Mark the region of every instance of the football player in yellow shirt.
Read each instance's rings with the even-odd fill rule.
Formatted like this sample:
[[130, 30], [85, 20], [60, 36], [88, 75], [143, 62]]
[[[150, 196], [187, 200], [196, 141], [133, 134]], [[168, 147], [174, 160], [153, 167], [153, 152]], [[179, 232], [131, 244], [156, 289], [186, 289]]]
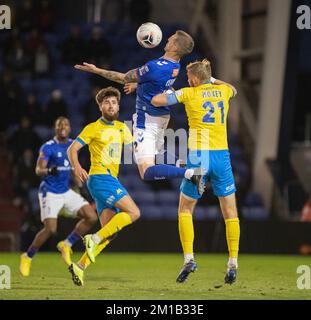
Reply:
[[[219, 199], [221, 210], [226, 224], [226, 235], [229, 253], [228, 267], [224, 282], [231, 284], [236, 281], [238, 264], [237, 262], [239, 245], [240, 229], [235, 196], [236, 191], [227, 140], [227, 116], [229, 108], [229, 101], [236, 93], [234, 88], [227, 84], [215, 85], [211, 83], [211, 66], [208, 60], [193, 62], [187, 66], [187, 72], [189, 87], [173, 92], [167, 92], [153, 97], [152, 102], [153, 106], [172, 105], [178, 103], [183, 103], [187, 114], [189, 127], [189, 138], [188, 143], [189, 153], [187, 163], [187, 168], [194, 168], [201, 167], [205, 172], [205, 178], [210, 180], [214, 193]], [[180, 188], [181, 192], [178, 213], [180, 239], [183, 249], [185, 259], [183, 268], [177, 278], [177, 282], [183, 282], [188, 278], [189, 274], [197, 269], [197, 265], [194, 259], [193, 251], [194, 233], [192, 216], [197, 200], [201, 197], [192, 183], [184, 179]]]
[[[133, 138], [129, 129], [124, 123], [117, 121], [119, 113], [120, 94], [119, 90], [113, 87], [108, 87], [99, 91], [96, 97], [97, 103], [102, 114], [102, 117], [96, 121], [86, 126], [69, 148], [67, 153], [75, 174], [82, 182], [86, 182], [89, 190], [92, 196], [95, 201], [97, 210], [102, 228], [96, 233], [92, 235], [85, 235], [84, 240], [86, 251], [77, 264], [71, 264], [69, 268], [74, 283], [79, 286], [83, 285], [83, 279], [84, 271], [91, 262], [95, 263], [95, 258], [108, 244], [115, 235], [123, 228], [131, 224], [140, 217], [140, 212], [137, 206], [126, 190], [118, 180], [119, 166], [121, 162], [122, 146], [132, 144]], [[88, 145], [91, 156], [91, 167], [88, 174], [81, 166], [78, 159], [78, 152], [84, 145]]]

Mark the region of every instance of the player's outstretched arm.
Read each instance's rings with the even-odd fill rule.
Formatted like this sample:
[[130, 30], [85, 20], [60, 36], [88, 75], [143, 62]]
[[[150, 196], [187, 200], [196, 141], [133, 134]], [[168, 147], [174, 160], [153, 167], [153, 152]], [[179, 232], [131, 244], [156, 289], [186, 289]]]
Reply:
[[67, 155], [72, 167], [73, 167], [74, 175], [82, 182], [86, 182], [88, 178], [88, 174], [87, 173], [81, 166], [78, 159], [78, 152], [83, 146], [81, 143], [76, 140], [70, 145], [70, 146], [67, 150]]
[[97, 67], [93, 64], [89, 64], [85, 62], [81, 65], [78, 64], [74, 66], [74, 67], [79, 70], [96, 74], [105, 78], [112, 81], [122, 84], [126, 83], [125, 82], [124, 77], [125, 79], [125, 75], [126, 74], [113, 71], [111, 71], [103, 69]]
[[167, 105], [167, 97], [165, 93], [161, 93], [163, 94], [159, 94], [153, 97], [151, 101], [151, 104], [156, 107], [159, 107]]
[[119, 72], [102, 69], [97, 67], [93, 64], [89, 64], [85, 62], [81, 65], [77, 64], [75, 67], [78, 71], [79, 70], [96, 74], [105, 78], [111, 81], [123, 84], [130, 82], [138, 82], [138, 79], [136, 69], [128, 71], [127, 73], [121, 73]]
[[218, 85], [222, 85], [224, 84], [228, 86], [232, 89], [233, 93], [233, 97], [237, 95], [237, 89], [232, 85], [228, 83], [218, 79], [212, 78], [212, 83]]

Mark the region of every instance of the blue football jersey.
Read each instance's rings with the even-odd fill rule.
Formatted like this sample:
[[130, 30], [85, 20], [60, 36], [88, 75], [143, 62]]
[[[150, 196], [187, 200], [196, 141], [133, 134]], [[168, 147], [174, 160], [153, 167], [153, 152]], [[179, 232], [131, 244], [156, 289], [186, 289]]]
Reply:
[[158, 116], [167, 115], [171, 112], [168, 106], [160, 107], [154, 107], [151, 103], [151, 99], [156, 95], [162, 93], [167, 90], [171, 88], [175, 81], [178, 75], [180, 68], [180, 63], [170, 60], [161, 57], [161, 58], [153, 60], [148, 62], [143, 66], [137, 69], [138, 77], [138, 82], [136, 104], [136, 108], [137, 112], [145, 112], [153, 116]]
[[39, 156], [38, 160], [42, 159], [47, 161], [47, 166], [48, 168], [56, 166], [58, 169], [58, 174], [54, 176], [50, 175], [46, 176], [41, 183], [40, 186], [39, 192], [50, 192], [58, 194], [64, 193], [69, 190], [70, 186], [71, 168], [72, 170], [67, 154], [67, 150], [72, 143], [72, 139], [69, 139], [67, 143], [59, 143], [57, 139], [55, 138], [45, 143], [40, 149]]

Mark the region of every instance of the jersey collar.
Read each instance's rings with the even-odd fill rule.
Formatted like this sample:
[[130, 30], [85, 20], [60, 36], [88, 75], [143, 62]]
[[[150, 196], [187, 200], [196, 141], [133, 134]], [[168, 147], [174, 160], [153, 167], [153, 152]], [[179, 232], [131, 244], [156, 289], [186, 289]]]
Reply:
[[203, 83], [205, 84], [211, 84], [211, 81], [207, 81], [205, 82]]
[[56, 136], [54, 136], [53, 140], [58, 144], [65, 144], [69, 142], [70, 140], [70, 138], [68, 138], [67, 142], [63, 143], [62, 143], [58, 140]]
[[114, 124], [114, 122], [110, 122], [105, 119], [102, 117], [99, 119], [105, 124], [113, 126]]
[[164, 58], [164, 56], [163, 56], [160, 58], [174, 63], [178, 63], [181, 61], [179, 60], [176, 61], [168, 58]]

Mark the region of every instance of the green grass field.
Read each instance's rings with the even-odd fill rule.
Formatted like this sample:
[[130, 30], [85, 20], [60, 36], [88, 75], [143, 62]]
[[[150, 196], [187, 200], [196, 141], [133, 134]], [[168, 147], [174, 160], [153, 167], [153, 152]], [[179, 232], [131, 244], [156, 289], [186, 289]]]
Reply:
[[[175, 280], [182, 263], [182, 256], [175, 254], [142, 254], [106, 253], [98, 257], [95, 265], [90, 266], [86, 272], [84, 288], [74, 286], [67, 268], [57, 253], [39, 253], [33, 261], [31, 273], [28, 278], [23, 278], [18, 272], [19, 260], [19, 254], [0, 254], [0, 265], [8, 265], [11, 269], [11, 290], [5, 289], [0, 290], [0, 299], [91, 299], [122, 300], [126, 299], [161, 300], [204, 299], [202, 300], [221, 299], [311, 299], [311, 290], [299, 290], [296, 285], [297, 277], [296, 271], [298, 266], [303, 264], [311, 267], [311, 257], [275, 255], [241, 255], [239, 262], [238, 282], [232, 286], [223, 284], [224, 273], [227, 259], [225, 255], [198, 254], [196, 258], [199, 268], [196, 273], [192, 274], [185, 284], [176, 284]], [[74, 261], [81, 255], [75, 254]]]

